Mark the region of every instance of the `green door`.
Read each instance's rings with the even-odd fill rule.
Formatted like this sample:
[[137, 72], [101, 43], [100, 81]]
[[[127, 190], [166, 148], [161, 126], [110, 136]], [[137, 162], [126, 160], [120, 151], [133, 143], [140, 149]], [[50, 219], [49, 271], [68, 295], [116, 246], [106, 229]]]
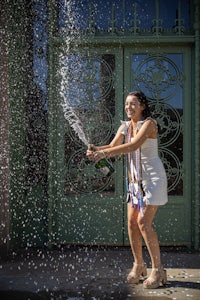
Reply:
[[[116, 172], [109, 178], [103, 176], [85, 156], [86, 149], [85, 140], [96, 144], [105, 144], [109, 143], [120, 124], [120, 120], [125, 119], [123, 114], [125, 96], [130, 90], [140, 89], [144, 91], [149, 98], [153, 111], [153, 115], [158, 121], [160, 134], [159, 143], [159, 151], [167, 172], [169, 197], [169, 203], [159, 209], [155, 224], [161, 244], [191, 244], [191, 186], [190, 182], [191, 174], [191, 144], [186, 142], [190, 136], [191, 122], [190, 116], [191, 110], [191, 84], [189, 78], [183, 75], [190, 71], [191, 61], [191, 52], [187, 47], [164, 49], [161, 53], [150, 47], [139, 48], [129, 47], [122, 49], [109, 47], [74, 52], [69, 54], [64, 47], [61, 52], [62, 64], [58, 66], [58, 57], [53, 57], [52, 66], [57, 65], [57, 70], [64, 70], [56, 83], [57, 76], [53, 77], [50, 89], [50, 146], [49, 191], [50, 198], [49, 209], [49, 225], [50, 243], [68, 243], [124, 245], [128, 244], [126, 217], [124, 160], [116, 159], [112, 161]], [[83, 133], [77, 134], [73, 123], [80, 125], [78, 131]], [[63, 108], [61, 104], [64, 98], [60, 96], [60, 89], [65, 98]], [[61, 73], [53, 70], [53, 74]]]
[[[52, 64], [57, 66], [57, 74], [60, 73], [56, 86], [54, 85], [51, 92], [51, 134], [51, 161], [49, 173], [50, 177], [50, 194], [49, 227], [51, 243], [112, 244], [122, 245], [124, 236], [123, 229], [123, 201], [122, 197], [124, 188], [123, 175], [123, 160], [112, 160], [116, 172], [110, 177], [105, 177], [86, 157], [87, 143], [102, 144], [108, 144], [112, 139], [123, 117], [123, 61], [122, 50], [109, 48], [102, 48], [70, 52], [63, 48], [60, 57], [60, 67], [56, 56]], [[59, 91], [62, 91], [61, 98]]]
[[191, 74], [191, 54], [190, 49], [186, 47], [160, 48], [156, 51], [155, 47], [147, 47], [139, 49], [129, 48], [125, 49], [125, 91], [140, 89], [148, 96], [152, 109], [153, 116], [157, 119], [159, 126], [159, 153], [167, 172], [169, 203], [159, 209], [155, 222], [155, 226], [159, 235], [159, 239], [162, 244], [178, 244], [191, 245], [191, 143], [189, 142], [191, 138], [191, 108], [192, 104], [191, 85], [191, 76], [186, 76], [186, 74]]

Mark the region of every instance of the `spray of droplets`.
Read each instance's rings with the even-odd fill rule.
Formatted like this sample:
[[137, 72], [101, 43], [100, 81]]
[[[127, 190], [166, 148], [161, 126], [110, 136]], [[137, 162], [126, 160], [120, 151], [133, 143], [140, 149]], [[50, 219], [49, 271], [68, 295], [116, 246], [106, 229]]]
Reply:
[[[82, 142], [86, 145], [89, 143], [85, 133], [84, 132], [82, 124], [79, 118], [70, 102], [68, 98], [68, 93], [70, 81], [69, 72], [69, 67], [70, 69], [68, 56], [70, 53], [70, 45], [72, 41], [72, 35], [68, 34], [66, 38], [66, 49], [65, 54], [60, 54], [59, 60], [60, 66], [59, 71], [61, 80], [60, 89], [60, 93], [62, 101], [61, 102], [64, 113], [64, 117], [68, 122], [71, 127], [77, 135]], [[65, 1], [65, 10], [67, 14], [67, 19], [68, 29], [71, 31], [69, 32], [76, 31], [73, 24], [74, 24], [74, 18], [75, 18], [70, 1]]]

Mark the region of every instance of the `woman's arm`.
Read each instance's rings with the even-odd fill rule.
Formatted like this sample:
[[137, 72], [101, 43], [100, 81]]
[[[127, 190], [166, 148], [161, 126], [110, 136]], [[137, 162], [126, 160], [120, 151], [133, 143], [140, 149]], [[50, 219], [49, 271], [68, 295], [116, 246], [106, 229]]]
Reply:
[[95, 150], [93, 151], [98, 151], [110, 148], [123, 144], [124, 140], [124, 135], [121, 133], [124, 126], [123, 123], [118, 129], [116, 134], [115, 136], [111, 142], [111, 143], [107, 145], [97, 146], [90, 144], [92, 145], [88, 145], [88, 148], [90, 148], [90, 146]]
[[102, 153], [101, 151], [105, 149], [107, 149], [123, 144], [124, 140], [124, 135], [122, 134], [122, 130], [124, 127], [123, 123], [118, 129], [118, 130], [114, 138], [113, 139], [110, 144], [101, 146], [96, 146], [92, 144], [89, 144], [88, 147], [87, 156], [91, 159], [95, 158], [94, 157], [93, 154], [98, 152]]
[[139, 131], [135, 137], [134, 137], [133, 141], [122, 145], [115, 145], [112, 147], [105, 148], [99, 150], [104, 150], [102, 151], [98, 151], [94, 153], [95, 162], [106, 156], [107, 157], [113, 157], [119, 155], [126, 154], [136, 150], [137, 149], [142, 145], [147, 138], [155, 138], [157, 130], [157, 127], [154, 120], [150, 119], [144, 123]]

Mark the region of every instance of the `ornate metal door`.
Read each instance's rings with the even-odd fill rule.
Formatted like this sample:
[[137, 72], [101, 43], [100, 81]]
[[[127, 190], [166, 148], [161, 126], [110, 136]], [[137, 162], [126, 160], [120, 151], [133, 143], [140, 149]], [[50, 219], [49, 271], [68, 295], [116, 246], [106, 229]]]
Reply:
[[[51, 242], [66, 243], [122, 244], [123, 244], [123, 205], [122, 201], [123, 189], [123, 162], [112, 160], [116, 172], [110, 177], [105, 177], [86, 157], [87, 144], [92, 143], [96, 145], [109, 143], [120, 123], [123, 113], [123, 102], [121, 98], [123, 93], [122, 72], [122, 51], [101, 49], [97, 51], [77, 51], [70, 52], [64, 48], [61, 55], [61, 62], [59, 66], [59, 79], [57, 87], [57, 96], [61, 90], [61, 97], [53, 100], [57, 108], [56, 124], [53, 125], [57, 136], [57, 144], [54, 151], [59, 154], [55, 157], [56, 180], [57, 188], [52, 191], [50, 222]], [[53, 186], [55, 186], [54, 178], [52, 178]], [[57, 102], [63, 103], [61, 107]]]
[[152, 116], [157, 119], [159, 127], [159, 152], [166, 170], [168, 179], [168, 187], [169, 203], [159, 210], [156, 222], [156, 226], [158, 230], [160, 239], [163, 244], [179, 243], [190, 244], [191, 233], [191, 221], [190, 217], [191, 207], [191, 143], [187, 143], [190, 139], [191, 121], [191, 87], [190, 76], [184, 76], [190, 71], [191, 61], [191, 55], [190, 51], [187, 47], [180, 50], [180, 48], [165, 49], [156, 53], [155, 48], [148, 48], [148, 52], [142, 50], [126, 49], [125, 56], [125, 79], [126, 91], [138, 89], [142, 90], [148, 96], [152, 109]]
[[[78, 52], [70, 53], [63, 51], [65, 64], [64, 68], [66, 77], [60, 77], [56, 95], [51, 99], [55, 106], [51, 109], [56, 114], [51, 123], [51, 132], [57, 138], [52, 138], [52, 161], [50, 167], [50, 224], [51, 242], [66, 243], [123, 244], [129, 244], [126, 229], [126, 206], [124, 202], [124, 170], [123, 161], [113, 161], [116, 172], [111, 178], [105, 178], [85, 156], [86, 146], [84, 142], [91, 142], [95, 144], [107, 144], [112, 138], [122, 119], [127, 118], [123, 116], [124, 96], [131, 90], [140, 89], [146, 93], [152, 106], [153, 117], [157, 119], [159, 126], [159, 151], [167, 172], [168, 181], [169, 203], [159, 209], [155, 224], [162, 244], [190, 244], [191, 221], [190, 217], [191, 207], [191, 144], [186, 142], [190, 138], [191, 122], [191, 97], [190, 78], [183, 75], [190, 71], [191, 61], [190, 49], [186, 47], [181, 50], [175, 47], [159, 53], [149, 47], [147, 53], [141, 49], [127, 48], [123, 51], [115, 48], [107, 50], [103, 48], [82, 53]], [[74, 129], [73, 122], [78, 122], [82, 131], [78, 136]], [[58, 98], [60, 89], [64, 94], [65, 99]]]

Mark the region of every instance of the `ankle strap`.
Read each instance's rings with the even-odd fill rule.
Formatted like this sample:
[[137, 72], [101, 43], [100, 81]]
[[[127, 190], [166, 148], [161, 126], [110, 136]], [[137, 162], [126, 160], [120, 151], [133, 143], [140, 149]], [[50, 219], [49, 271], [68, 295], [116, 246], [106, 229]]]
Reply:
[[152, 270], [156, 271], [160, 271], [165, 269], [164, 268], [163, 265], [160, 265], [160, 266], [156, 268], [152, 268]]
[[146, 263], [144, 261], [143, 264], [138, 264], [134, 262], [133, 265], [134, 266], [142, 266], [140, 267], [145, 266], [146, 266]]

